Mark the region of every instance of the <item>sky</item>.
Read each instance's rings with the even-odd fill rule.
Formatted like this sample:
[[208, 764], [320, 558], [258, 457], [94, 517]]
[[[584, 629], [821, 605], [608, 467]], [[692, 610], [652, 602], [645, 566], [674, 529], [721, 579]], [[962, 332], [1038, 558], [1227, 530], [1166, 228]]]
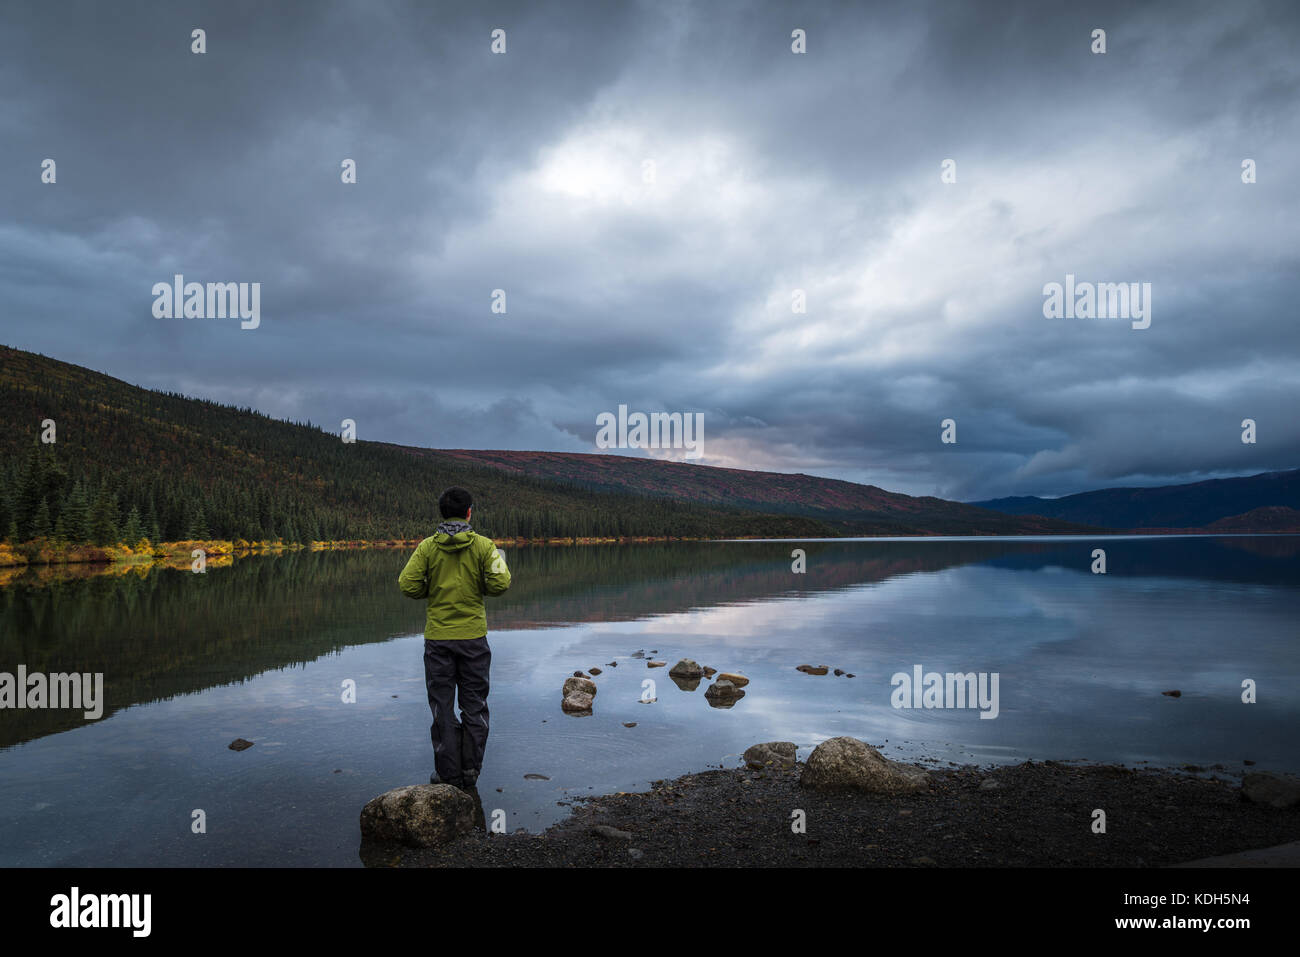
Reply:
[[[79, 3], [14, 0], [0, 7], [0, 342], [105, 372], [132, 383], [226, 402], [337, 431], [351, 418], [359, 438], [438, 448], [597, 451], [597, 416], [618, 410], [702, 414], [703, 464], [821, 475], [960, 500], [1190, 481], [1300, 466], [1300, 296], [1300, 6], [1293, 3], [820, 2], [362, 3]], [[237, 319], [155, 317], [155, 283], [260, 282], [260, 325], [245, 330]], [[1122, 316], [1047, 318], [1044, 287], [1076, 282], [1150, 284], [1148, 328]], [[620, 452], [685, 459], [684, 448]], [[1255, 443], [1242, 442], [1243, 419], [1255, 420]]]

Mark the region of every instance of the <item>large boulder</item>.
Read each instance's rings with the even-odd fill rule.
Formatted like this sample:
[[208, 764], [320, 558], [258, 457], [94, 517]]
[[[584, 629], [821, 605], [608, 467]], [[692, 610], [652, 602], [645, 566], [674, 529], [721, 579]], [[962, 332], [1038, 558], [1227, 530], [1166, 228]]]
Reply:
[[465, 792], [448, 784], [421, 784], [397, 788], [374, 798], [365, 805], [360, 816], [362, 839], [376, 842], [397, 843], [413, 847], [424, 847], [445, 844], [472, 830], [474, 818], [474, 801]]
[[597, 685], [589, 678], [576, 675], [565, 680], [562, 691], [563, 697], [561, 708], [566, 713], [576, 715], [590, 715], [592, 711], [593, 700], [597, 692]]
[[685, 658], [678, 661], [669, 671], [670, 676], [686, 679], [697, 679], [703, 677], [703, 670], [699, 664], [692, 659]]
[[756, 744], [747, 749], [743, 755], [743, 759], [748, 767], [757, 769], [772, 765], [783, 767], [793, 767], [796, 763], [796, 755], [797, 747], [794, 742], [781, 741]]
[[1242, 783], [1242, 796], [1251, 801], [1279, 809], [1291, 808], [1300, 803], [1300, 778], [1290, 775], [1264, 771], [1262, 772], [1251, 772], [1244, 775]]
[[803, 786], [819, 790], [846, 790], [890, 794], [911, 793], [926, 790], [929, 785], [929, 775], [923, 770], [883, 758], [878, 751], [866, 743], [852, 737], [836, 737], [826, 740], [817, 746], [807, 759], [800, 781]]

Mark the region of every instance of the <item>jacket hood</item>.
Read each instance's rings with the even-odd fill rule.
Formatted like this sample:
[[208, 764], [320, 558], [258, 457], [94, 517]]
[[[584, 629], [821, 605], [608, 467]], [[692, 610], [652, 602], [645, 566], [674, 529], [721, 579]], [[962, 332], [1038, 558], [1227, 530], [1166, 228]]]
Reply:
[[472, 540], [474, 534], [471, 526], [467, 522], [459, 520], [449, 520], [441, 523], [432, 537], [437, 547], [445, 551], [457, 551], [468, 547]]

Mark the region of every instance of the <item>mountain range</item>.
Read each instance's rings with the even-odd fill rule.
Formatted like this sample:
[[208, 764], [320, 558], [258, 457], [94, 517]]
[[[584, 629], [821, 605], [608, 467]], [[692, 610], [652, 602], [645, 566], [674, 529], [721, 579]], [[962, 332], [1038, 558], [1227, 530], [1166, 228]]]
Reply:
[[1068, 495], [1060, 498], [1016, 497], [978, 501], [971, 504], [1013, 515], [1038, 515], [1081, 524], [1131, 530], [1160, 531], [1170, 530], [1253, 531], [1300, 531], [1300, 469], [1262, 473], [1247, 477], [1216, 479], [1170, 486], [1110, 488]]

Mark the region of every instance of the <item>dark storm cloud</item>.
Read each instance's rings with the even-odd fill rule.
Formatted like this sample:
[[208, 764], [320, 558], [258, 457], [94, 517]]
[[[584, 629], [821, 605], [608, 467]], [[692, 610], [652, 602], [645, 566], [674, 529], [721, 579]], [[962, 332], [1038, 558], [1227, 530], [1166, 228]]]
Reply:
[[[617, 409], [705, 412], [705, 462], [840, 476], [905, 491], [961, 497], [1065, 493], [1105, 484], [1180, 481], [1297, 465], [1297, 175], [1298, 15], [1291, 4], [822, 4], [9, 4], [0, 15], [0, 305], [5, 341], [122, 377], [327, 425], [354, 418], [362, 438], [444, 447], [592, 449], [596, 414]], [[151, 287], [178, 272], [193, 281], [261, 281], [263, 326], [153, 318]], [[1152, 282], [1152, 327], [1134, 331], [1126, 320], [1045, 320], [1041, 288], [1070, 274], [1092, 282]], [[958, 445], [939, 444], [940, 419], [957, 419]], [[1259, 445], [1240, 443], [1240, 420], [1259, 421]], [[43, 158], [58, 161], [58, 185], [38, 182]], [[508, 53], [490, 54], [489, 32], [507, 29]], [[342, 159], [358, 161], [357, 185], [339, 183]], [[193, 28], [207, 30], [208, 53], [189, 53]], [[1240, 183], [1243, 158], [1259, 163], [1259, 183]], [[1107, 29], [1107, 54], [1089, 52], [1093, 28]], [[808, 53], [789, 52], [794, 27], [808, 31]], [[957, 183], [940, 183], [940, 162], [956, 159]], [[791, 313], [792, 290], [807, 291], [808, 313]], [[508, 294], [506, 315], [489, 312], [496, 288]]]

